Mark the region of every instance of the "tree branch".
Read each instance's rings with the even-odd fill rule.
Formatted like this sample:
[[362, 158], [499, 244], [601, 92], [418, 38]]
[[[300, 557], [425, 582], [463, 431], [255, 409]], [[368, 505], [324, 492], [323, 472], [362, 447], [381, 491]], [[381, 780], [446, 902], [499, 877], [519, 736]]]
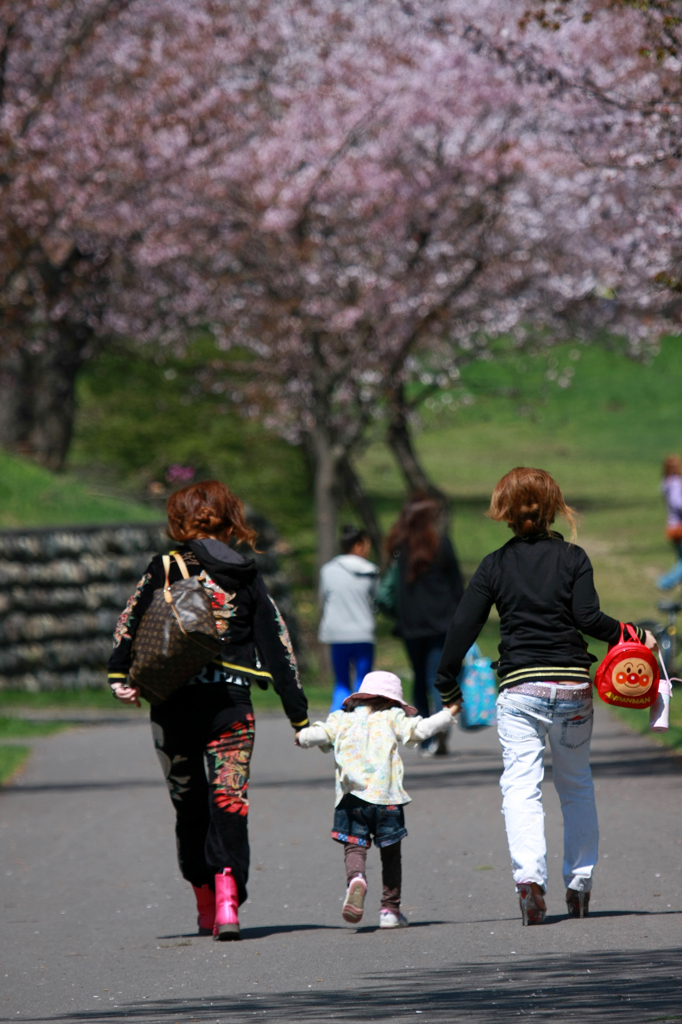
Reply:
[[13, 35], [17, 24], [13, 22], [8, 25], [0, 54], [0, 112], [4, 104], [6, 84], [6, 73], [10, 44]]
[[370, 499], [354, 469], [348, 457], [344, 457], [340, 462], [339, 471], [344, 492], [359, 514], [368, 533], [380, 564], [384, 565], [385, 559], [382, 532]]
[[110, 15], [118, 13], [130, 5], [135, 0], [105, 0], [101, 8], [84, 18], [79, 28], [64, 45], [62, 58], [50, 76], [45, 79], [35, 98], [35, 105], [25, 116], [18, 132], [19, 137], [24, 137], [41, 112], [45, 104], [53, 95], [61, 81], [68, 66], [76, 52], [88, 39], [99, 25]]

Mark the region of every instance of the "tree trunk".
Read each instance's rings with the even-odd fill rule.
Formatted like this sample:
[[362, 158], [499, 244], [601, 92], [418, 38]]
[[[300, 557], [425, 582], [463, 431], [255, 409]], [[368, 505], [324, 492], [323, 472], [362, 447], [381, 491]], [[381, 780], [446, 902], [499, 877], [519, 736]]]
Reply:
[[0, 361], [0, 443], [10, 450], [31, 456], [50, 469], [59, 470], [63, 468], [71, 440], [75, 410], [75, 381], [82, 361], [84, 349], [91, 336], [90, 330], [80, 325], [59, 324], [54, 326], [55, 334], [41, 349], [31, 350], [24, 344], [5, 354]]
[[340, 472], [343, 484], [344, 492], [359, 514], [372, 542], [379, 563], [383, 565], [385, 558], [384, 554], [383, 535], [370, 500], [348, 458], [342, 460], [340, 467]]
[[387, 433], [387, 442], [393, 453], [410, 492], [426, 492], [441, 504], [443, 523], [447, 526], [450, 514], [450, 505], [448, 497], [433, 481], [428, 475], [414, 450], [409, 422], [409, 411], [404, 394], [404, 388], [401, 383], [389, 394], [390, 420]]
[[325, 424], [316, 424], [311, 431], [310, 447], [314, 465], [314, 491], [317, 549], [317, 570], [337, 554], [338, 509], [340, 501], [339, 484], [339, 455], [335, 451]]

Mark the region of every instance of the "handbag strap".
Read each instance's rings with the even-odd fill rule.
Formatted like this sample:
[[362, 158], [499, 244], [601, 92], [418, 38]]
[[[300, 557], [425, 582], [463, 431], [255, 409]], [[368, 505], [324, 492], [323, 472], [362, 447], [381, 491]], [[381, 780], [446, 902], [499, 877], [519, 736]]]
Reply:
[[[163, 555], [162, 560], [165, 578], [164, 591], [164, 597], [167, 603], [172, 604], [173, 601], [170, 589], [169, 575], [171, 562], [171, 555]], [[183, 558], [179, 553], [173, 551], [172, 556], [176, 561], [181, 573], [183, 579], [188, 579], [190, 575]]]
[[[213, 655], [215, 651], [204, 644], [194, 636], [189, 636], [181, 620], [174, 602], [169, 581], [169, 574], [171, 562], [171, 555], [162, 555], [162, 561], [165, 575], [164, 596], [165, 601], [170, 605], [177, 624], [183, 635]], [[173, 552], [172, 556], [176, 561], [180, 570], [183, 579], [190, 579], [190, 574], [183, 558], [177, 552]]]

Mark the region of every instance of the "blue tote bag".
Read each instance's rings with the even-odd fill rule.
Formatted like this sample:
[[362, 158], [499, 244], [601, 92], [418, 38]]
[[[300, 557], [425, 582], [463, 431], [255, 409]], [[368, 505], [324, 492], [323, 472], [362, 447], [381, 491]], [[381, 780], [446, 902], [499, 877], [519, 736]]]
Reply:
[[498, 693], [497, 683], [490, 659], [483, 656], [477, 644], [474, 644], [467, 653], [459, 680], [459, 684], [462, 692], [463, 704], [459, 719], [460, 725], [463, 729], [478, 729], [493, 725], [496, 720], [496, 704]]

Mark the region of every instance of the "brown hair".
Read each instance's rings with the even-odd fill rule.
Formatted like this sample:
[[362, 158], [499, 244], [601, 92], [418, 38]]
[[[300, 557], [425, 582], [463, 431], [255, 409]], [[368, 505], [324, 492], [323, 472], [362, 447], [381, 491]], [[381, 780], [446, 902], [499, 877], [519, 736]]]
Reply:
[[246, 522], [242, 501], [220, 482], [213, 479], [193, 484], [173, 493], [167, 501], [167, 509], [170, 537], [180, 543], [203, 536], [213, 537], [226, 543], [232, 540], [250, 545], [255, 551], [256, 531], [250, 528]]
[[670, 455], [665, 458], [663, 465], [663, 478], [676, 475], [682, 476], [682, 458], [678, 455]]
[[545, 470], [525, 467], [516, 467], [504, 476], [495, 487], [487, 515], [495, 521], [506, 521], [517, 536], [528, 537], [548, 534], [557, 514], [563, 515], [571, 527], [571, 541], [576, 539], [576, 527], [573, 509], [568, 506], [558, 485]]
[[392, 707], [404, 707], [400, 702], [387, 697], [359, 694], [346, 699], [344, 703], [344, 710], [350, 712], [363, 705], [367, 705], [370, 709], [370, 713], [386, 710]]
[[390, 558], [397, 550], [404, 549], [407, 555], [407, 582], [411, 583], [431, 566], [436, 556], [441, 541], [436, 524], [440, 509], [439, 502], [425, 492], [414, 493], [404, 506], [398, 520], [392, 528], [386, 542], [386, 549]]

